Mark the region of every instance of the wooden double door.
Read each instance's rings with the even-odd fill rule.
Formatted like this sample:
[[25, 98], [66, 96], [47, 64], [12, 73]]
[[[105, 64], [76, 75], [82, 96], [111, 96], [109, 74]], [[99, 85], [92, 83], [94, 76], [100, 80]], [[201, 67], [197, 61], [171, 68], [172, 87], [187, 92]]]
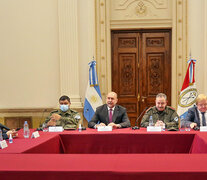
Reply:
[[[112, 31], [112, 90], [118, 93], [118, 103], [126, 108], [132, 126], [134, 126], [137, 118], [140, 114], [146, 107], [150, 107], [155, 105], [155, 98], [158, 93], [162, 92], [166, 94], [168, 98], [168, 105], [172, 104], [171, 103], [171, 30], [140, 30], [135, 31]], [[141, 119], [137, 122], [140, 124]]]

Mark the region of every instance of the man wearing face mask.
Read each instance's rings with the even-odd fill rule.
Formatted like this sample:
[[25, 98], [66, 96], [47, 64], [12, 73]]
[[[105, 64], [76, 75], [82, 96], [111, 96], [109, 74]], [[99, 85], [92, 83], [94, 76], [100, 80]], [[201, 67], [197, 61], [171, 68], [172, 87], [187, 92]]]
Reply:
[[60, 109], [55, 110], [51, 112], [49, 117], [47, 117], [44, 123], [43, 122], [44, 127], [55, 126], [61, 126], [65, 129], [67, 129], [76, 128], [78, 123], [80, 119], [80, 115], [75, 111], [71, 109], [70, 108], [70, 99], [69, 97], [64, 95], [65, 96], [61, 96], [59, 100], [60, 108]]

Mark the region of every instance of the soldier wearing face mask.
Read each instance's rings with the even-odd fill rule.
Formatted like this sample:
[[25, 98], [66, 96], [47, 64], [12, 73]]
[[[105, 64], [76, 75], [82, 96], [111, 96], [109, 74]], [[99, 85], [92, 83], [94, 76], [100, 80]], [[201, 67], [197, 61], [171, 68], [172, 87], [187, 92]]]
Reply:
[[69, 97], [64, 95], [65, 96], [61, 96], [59, 100], [60, 108], [60, 109], [55, 110], [50, 113], [50, 116], [47, 117], [44, 123], [43, 122], [44, 127], [55, 126], [61, 126], [65, 129], [76, 128], [78, 123], [80, 119], [80, 115], [75, 111], [71, 109], [70, 108], [70, 99]]

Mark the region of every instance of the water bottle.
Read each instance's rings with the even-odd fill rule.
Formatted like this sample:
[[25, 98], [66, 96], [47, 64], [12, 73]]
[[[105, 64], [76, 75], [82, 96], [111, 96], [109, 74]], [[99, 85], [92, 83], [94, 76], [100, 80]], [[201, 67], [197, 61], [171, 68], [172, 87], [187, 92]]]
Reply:
[[149, 126], [153, 126], [154, 125], [152, 116], [150, 116], [149, 121]]
[[81, 124], [79, 124], [79, 126], [78, 131], [81, 132], [82, 130]]
[[163, 123], [162, 128], [161, 126], [162, 131], [165, 131], [165, 123]]
[[1, 127], [0, 129], [0, 141], [4, 140], [3, 139]]
[[10, 133], [9, 139], [9, 143], [13, 143], [12, 133], [11, 135]]
[[24, 123], [24, 136], [25, 138], [29, 138], [30, 133], [29, 126], [26, 120]]

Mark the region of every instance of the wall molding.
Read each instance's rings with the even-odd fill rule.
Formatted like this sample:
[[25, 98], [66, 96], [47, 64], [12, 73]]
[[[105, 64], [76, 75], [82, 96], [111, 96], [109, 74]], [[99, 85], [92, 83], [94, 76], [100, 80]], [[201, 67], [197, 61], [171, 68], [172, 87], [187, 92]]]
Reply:
[[[23, 108], [21, 109], [0, 109], [0, 113], [10, 113], [8, 114], [17, 113], [22, 113], [20, 114], [25, 113], [45, 113], [50, 112], [58, 108]], [[79, 107], [81, 108], [70, 108], [72, 109], [79, 112], [82, 112], [83, 108], [84, 107]]]
[[78, 39], [78, 5], [78, 1], [76, 0], [58, 0], [58, 6], [59, 28], [59, 40], [60, 62], [60, 89], [61, 95], [65, 94], [69, 94], [72, 102], [73, 102], [73, 106], [78, 107], [82, 107], [81, 98], [80, 99], [79, 74], [79, 59], [78, 52], [79, 48]]

